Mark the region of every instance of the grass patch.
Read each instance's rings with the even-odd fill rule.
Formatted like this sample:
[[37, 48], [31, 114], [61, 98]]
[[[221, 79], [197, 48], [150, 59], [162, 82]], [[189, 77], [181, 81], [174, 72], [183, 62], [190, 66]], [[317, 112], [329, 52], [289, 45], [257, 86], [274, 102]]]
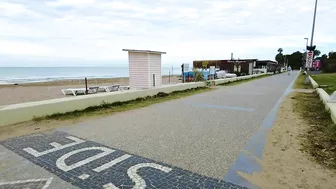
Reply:
[[294, 84], [293, 88], [296, 89], [313, 89], [310, 83], [307, 85], [305, 84], [306, 76], [307, 75], [303, 75], [301, 72]]
[[39, 122], [45, 120], [63, 120], [76, 119], [81, 117], [105, 115], [113, 114], [113, 113], [125, 111], [142, 107], [150, 106], [150, 105], [170, 100], [188, 96], [212, 90], [212, 89], [205, 87], [199, 87], [197, 88], [184, 90], [182, 91], [175, 91], [171, 93], [167, 93], [161, 92], [153, 96], [148, 96], [127, 101], [119, 102], [121, 101], [110, 103], [103, 102], [99, 105], [89, 107], [82, 110], [77, 110], [69, 112], [63, 113], [57, 113], [41, 117], [36, 117], [32, 120], [35, 122]]
[[247, 79], [235, 81], [230, 81], [226, 83], [219, 84], [218, 86], [231, 86], [240, 84], [254, 80], [255, 80], [268, 77], [271, 76], [273, 75], [271, 75], [265, 74], [267, 75], [263, 75], [258, 77]]
[[336, 169], [336, 125], [331, 121], [330, 113], [325, 110], [325, 107], [318, 97], [316, 93], [297, 93], [294, 97], [294, 111], [298, 113], [309, 125], [308, 131], [304, 135], [306, 140], [303, 144], [304, 149], [309, 153], [321, 164], [329, 168]]
[[329, 86], [323, 89], [330, 95], [335, 91], [336, 91], [336, 73], [325, 73], [327, 74], [322, 74], [312, 75], [312, 78], [320, 85], [326, 85]]

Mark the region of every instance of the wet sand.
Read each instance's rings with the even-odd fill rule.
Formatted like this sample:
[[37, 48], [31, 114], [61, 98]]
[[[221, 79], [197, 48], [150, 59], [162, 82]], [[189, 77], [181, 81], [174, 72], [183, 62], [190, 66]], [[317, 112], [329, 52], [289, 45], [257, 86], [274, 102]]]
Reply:
[[[82, 88], [86, 86], [84, 80], [60, 80], [58, 81], [46, 82], [30, 83], [15, 85], [0, 85], [0, 106], [5, 105], [36, 101], [52, 99], [59, 98], [68, 97], [70, 95], [64, 96], [61, 89], [70, 88]], [[129, 85], [128, 78], [112, 78], [108, 79], [92, 79], [88, 80], [88, 86], [109, 85], [114, 84]], [[174, 76], [170, 78], [170, 83], [180, 83], [178, 76]], [[163, 84], [169, 84], [169, 80], [168, 76], [163, 76]]]

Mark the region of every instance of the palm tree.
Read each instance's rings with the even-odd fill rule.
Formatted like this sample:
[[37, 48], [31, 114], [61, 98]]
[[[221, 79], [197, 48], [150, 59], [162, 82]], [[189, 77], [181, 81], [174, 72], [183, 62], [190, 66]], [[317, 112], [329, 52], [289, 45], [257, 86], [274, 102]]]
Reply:
[[283, 50], [284, 49], [280, 48], [278, 50], [279, 54], [282, 54]]
[[319, 50], [315, 49], [314, 52], [313, 56], [314, 54], [314, 57], [318, 57], [321, 53]]
[[275, 60], [281, 65], [285, 64], [284, 63], [284, 58], [283, 53], [282, 55], [283, 49], [281, 48], [278, 49], [278, 53], [275, 57]]

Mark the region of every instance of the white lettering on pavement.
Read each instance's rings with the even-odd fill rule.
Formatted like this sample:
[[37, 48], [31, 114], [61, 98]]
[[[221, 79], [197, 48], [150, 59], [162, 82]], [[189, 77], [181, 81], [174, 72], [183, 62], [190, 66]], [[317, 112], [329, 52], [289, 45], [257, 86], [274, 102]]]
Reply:
[[107, 189], [120, 189], [111, 183], [109, 183], [102, 186], [104, 187], [102, 188]]
[[[127, 171], [127, 173], [129, 177], [135, 184], [132, 189], [144, 189], [146, 188], [146, 184], [145, 180], [140, 177], [137, 173], [137, 170], [141, 168], [148, 167], [154, 168], [164, 172], [167, 173], [171, 171], [172, 169], [168, 167], [163, 166], [158, 164], [152, 163], [141, 163], [130, 167]], [[110, 183], [103, 185], [104, 189], [118, 189], [116, 186], [111, 183]]]
[[130, 156], [132, 155], [126, 154], [113, 160], [109, 162], [102, 165], [101, 166], [94, 169], [93, 170], [97, 172], [100, 172], [109, 168], [120, 162], [125, 160], [133, 156]]
[[[86, 148], [78, 149], [65, 154], [59, 158], [57, 159], [56, 164], [57, 167], [66, 172], [73, 169], [81, 166], [100, 158], [105, 156], [115, 151], [111, 149], [103, 147], [88, 147]], [[101, 150], [102, 152], [86, 159], [80, 161], [71, 165], [66, 165], [65, 160], [71, 156], [78, 153], [86, 151], [90, 151], [88, 150]]]
[[38, 157], [50, 153], [63, 149], [79, 144], [85, 142], [85, 141], [72, 136], [69, 136], [65, 138], [67, 138], [74, 141], [74, 142], [64, 145], [62, 145], [58, 143], [54, 142], [50, 143], [50, 145], [54, 147], [54, 148], [41, 152], [39, 152], [36, 150], [32, 148], [28, 147], [29, 148], [24, 148], [23, 150], [32, 155], [36, 157]]

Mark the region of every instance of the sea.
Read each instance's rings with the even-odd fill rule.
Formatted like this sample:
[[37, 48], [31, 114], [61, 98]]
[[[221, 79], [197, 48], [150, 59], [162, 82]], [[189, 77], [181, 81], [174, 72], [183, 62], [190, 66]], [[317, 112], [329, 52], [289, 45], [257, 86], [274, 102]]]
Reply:
[[[60, 80], [80, 79], [87, 78], [108, 78], [129, 77], [129, 70], [126, 66], [124, 67], [0, 67], [0, 84], [13, 84], [41, 82]], [[181, 73], [181, 69], [178, 65], [174, 67], [171, 66], [167, 67], [162, 67], [162, 75], [176, 75]]]

